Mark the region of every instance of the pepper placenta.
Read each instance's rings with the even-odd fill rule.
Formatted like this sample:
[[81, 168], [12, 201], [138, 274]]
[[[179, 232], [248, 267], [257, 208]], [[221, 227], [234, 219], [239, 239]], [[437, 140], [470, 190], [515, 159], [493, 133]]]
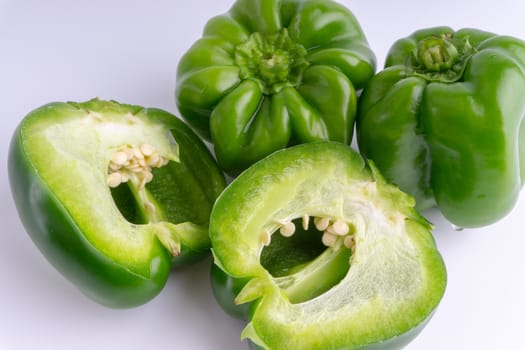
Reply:
[[205, 138], [212, 141], [219, 165], [230, 174], [235, 174], [274, 151], [293, 144], [324, 140], [351, 143], [356, 111], [356, 91], [362, 88], [375, 72], [375, 58], [357, 20], [347, 8], [335, 2], [324, 0], [238, 0], [226, 14], [214, 17], [205, 26], [203, 35], [180, 60], [177, 71], [176, 102], [183, 117]]
[[212, 271], [212, 287], [219, 303], [228, 313], [249, 321], [241, 336], [250, 340], [254, 348], [273, 349], [397, 349], [408, 343], [424, 326], [442, 298], [446, 284], [446, 270], [431, 233], [431, 225], [415, 211], [413, 198], [386, 182], [372, 164], [367, 165], [357, 152], [338, 142], [316, 142], [299, 145], [278, 151], [247, 169], [228, 186], [215, 203], [210, 220], [210, 233], [215, 261]]
[[513, 208], [525, 179], [525, 124], [523, 120], [525, 113], [525, 42], [514, 38], [472, 29], [453, 30], [445, 26], [420, 30], [395, 43], [389, 51], [384, 69], [371, 80], [360, 97], [357, 121], [357, 136], [359, 148], [364, 157], [372, 159], [385, 177], [416, 198], [416, 208], [421, 210], [436, 205], [450, 222], [459, 227], [477, 227], [494, 223], [506, 215]]
[[167, 280], [172, 266], [187, 263], [209, 252], [210, 243], [208, 233], [209, 214], [216, 198], [225, 186], [224, 177], [206, 147], [188, 126], [174, 116], [162, 110], [93, 99], [84, 103], [51, 103], [33, 111], [21, 122], [12, 139], [8, 164], [10, 185], [19, 215], [29, 235], [48, 260], [64, 275], [79, 287], [82, 292], [98, 302], [111, 307], [132, 307], [146, 302], [160, 292]]

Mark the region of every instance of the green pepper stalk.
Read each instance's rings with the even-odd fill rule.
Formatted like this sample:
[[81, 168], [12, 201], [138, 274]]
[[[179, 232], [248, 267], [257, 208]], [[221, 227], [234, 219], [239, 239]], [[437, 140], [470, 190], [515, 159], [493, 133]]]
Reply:
[[250, 79], [258, 83], [261, 90], [264, 94], [268, 95], [277, 93], [285, 87], [296, 87], [301, 81], [303, 73], [309, 64], [306, 60], [307, 51], [302, 45], [293, 41], [290, 37], [286, 28], [281, 31], [272, 35], [264, 35], [258, 32], [251, 34], [249, 38], [243, 43], [237, 46], [235, 53], [235, 62], [239, 69], [239, 75], [241, 79]]
[[437, 205], [445, 217], [457, 227], [479, 227], [496, 222], [512, 210], [525, 180], [525, 124], [523, 120], [525, 113], [525, 43], [518, 39], [472, 29], [453, 30], [445, 26], [420, 30], [394, 44], [388, 54], [384, 70], [373, 78], [360, 95], [357, 122], [357, 138], [360, 151], [364, 157], [372, 159], [386, 178], [416, 198], [416, 207], [421, 210]]
[[209, 215], [215, 199], [225, 186], [224, 177], [204, 144], [182, 121], [162, 110], [122, 104], [95, 99], [84, 103], [52, 103], [34, 110], [21, 122], [14, 135], [10, 146], [8, 167], [11, 189], [20, 218], [29, 235], [47, 259], [67, 278], [79, 287], [81, 291], [99, 303], [112, 307], [131, 307], [145, 303], [161, 291], [168, 278], [171, 267], [187, 263], [203, 256], [209, 251], [210, 243], [208, 233]]
[[213, 143], [219, 165], [227, 172], [234, 175], [273, 152], [293, 144], [324, 140], [331, 140], [348, 144], [352, 141], [357, 101], [356, 90], [360, 90], [375, 73], [375, 57], [368, 44], [359, 24], [351, 12], [340, 4], [325, 0], [237, 0], [228, 13], [210, 19], [204, 29], [203, 37], [194, 43], [178, 63], [175, 95], [177, 105], [182, 115], [199, 134]]
[[299, 145], [276, 152], [247, 169], [229, 185], [217, 200], [211, 214], [210, 233], [215, 261], [211, 271], [212, 288], [217, 300], [227, 313], [248, 321], [241, 338], [249, 339], [253, 349], [349, 349], [398, 349], [409, 343], [423, 328], [434, 312], [445, 291], [446, 270], [431, 233], [432, 226], [413, 209], [414, 199], [384, 181], [373, 164], [366, 164], [359, 154], [341, 143], [320, 142]]

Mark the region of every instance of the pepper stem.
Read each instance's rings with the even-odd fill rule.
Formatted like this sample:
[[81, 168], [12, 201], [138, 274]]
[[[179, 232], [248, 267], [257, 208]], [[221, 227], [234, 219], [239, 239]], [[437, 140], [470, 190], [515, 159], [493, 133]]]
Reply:
[[287, 30], [285, 29], [271, 35], [264, 35], [258, 32], [251, 34], [247, 41], [237, 46], [235, 52], [235, 63], [239, 67], [241, 79], [252, 79], [258, 83], [265, 94], [271, 94], [276, 93], [286, 86], [295, 86], [299, 84], [304, 70], [308, 65], [306, 59], [307, 51], [302, 45], [292, 40], [289, 35]]
[[455, 38], [451, 32], [446, 34], [430, 36], [419, 41], [413, 51], [407, 66], [408, 74], [424, 78], [428, 81], [432, 81], [450, 83], [460, 80], [462, 77], [469, 59], [477, 50], [470, 45], [468, 38]]
[[416, 51], [416, 57], [419, 64], [429, 71], [435, 71], [437, 72], [449, 69], [456, 63], [459, 58], [459, 52], [455, 45], [451, 43], [448, 39], [441, 37], [433, 37], [422, 40], [418, 43]]

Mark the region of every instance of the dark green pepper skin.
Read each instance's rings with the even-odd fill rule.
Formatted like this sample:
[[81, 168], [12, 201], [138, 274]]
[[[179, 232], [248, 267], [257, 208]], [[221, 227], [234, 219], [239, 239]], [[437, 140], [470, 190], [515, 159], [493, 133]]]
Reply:
[[211, 264], [210, 278], [213, 295], [220, 306], [226, 313], [233, 317], [244, 321], [248, 321], [250, 317], [250, 304], [237, 305], [234, 301], [237, 296], [248, 281], [247, 279], [239, 279], [233, 278], [227, 274], [214, 264]]
[[387, 179], [416, 198], [416, 207], [421, 210], [436, 205], [450, 222], [458, 227], [480, 227], [496, 222], [512, 209], [518, 197], [525, 178], [525, 126], [523, 119], [525, 112], [525, 43], [518, 39], [472, 29], [453, 30], [446, 27], [423, 29], [395, 43], [388, 53], [385, 68], [370, 81], [360, 97], [357, 121], [357, 136], [359, 148], [363, 156], [372, 160]]
[[352, 139], [356, 110], [356, 91], [362, 88], [375, 72], [375, 57], [368, 44], [359, 24], [350, 11], [336, 2], [321, 0], [238, 0], [226, 14], [212, 18], [205, 26], [203, 35], [180, 60], [177, 71], [176, 102], [181, 114], [200, 135], [213, 142], [219, 165], [230, 174], [235, 174], [274, 151], [292, 144], [323, 140], [331, 140], [349, 144]]
[[[147, 302], [160, 292], [168, 279], [172, 266], [188, 263], [206, 254], [210, 246], [207, 230], [211, 208], [216, 198], [225, 186], [225, 180], [206, 147], [188, 126], [168, 112], [95, 99], [84, 103], [52, 103], [34, 110], [21, 122], [12, 139], [9, 152], [8, 171], [11, 190], [21, 221], [32, 240], [51, 264], [90, 298], [104, 305], [115, 308], [133, 307]], [[110, 191], [105, 182], [108, 161], [99, 155], [107, 155], [104, 142], [92, 137], [90, 124], [98, 124], [102, 131], [106, 125], [112, 124], [108, 140], [120, 138], [119, 133], [127, 122], [122, 123], [122, 115], [137, 124], [140, 128], [130, 127], [130, 138], [122, 131], [122, 137], [131, 143], [145, 139], [154, 144], [160, 139], [176, 140], [178, 153], [167, 165], [154, 169], [153, 180], [145, 185], [145, 192], [151, 199], [156, 211], [155, 219], [147, 213], [124, 183]], [[84, 129], [78, 126], [67, 128], [70, 123], [86, 123]], [[88, 115], [93, 115], [96, 121], [86, 121]], [[63, 133], [60, 128], [66, 128], [71, 134]], [[142, 136], [142, 126], [149, 136]], [[163, 231], [163, 239], [156, 235]]]

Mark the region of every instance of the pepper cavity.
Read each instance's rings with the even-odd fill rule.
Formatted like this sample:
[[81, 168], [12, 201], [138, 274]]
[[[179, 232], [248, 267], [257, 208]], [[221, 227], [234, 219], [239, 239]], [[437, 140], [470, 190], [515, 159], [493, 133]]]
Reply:
[[[345, 247], [351, 250], [355, 249], [355, 241], [354, 236], [355, 230], [352, 224], [350, 224], [340, 219], [333, 219], [326, 217], [314, 217], [313, 221], [316, 229], [320, 232], [322, 232], [322, 236], [321, 240], [323, 245], [327, 247], [335, 247], [340, 238], [341, 239]], [[282, 220], [277, 222], [278, 226], [278, 230], [281, 236], [288, 238], [294, 235], [296, 231], [296, 224], [291, 220]], [[270, 245], [271, 241], [271, 232], [266, 229], [261, 233], [261, 240], [264, 246]], [[309, 229], [310, 216], [306, 214], [300, 218], [302, 227], [305, 231]]]
[[354, 235], [356, 231], [354, 225], [339, 217], [312, 216], [305, 214], [292, 217], [284, 217], [272, 220], [263, 230], [259, 237], [262, 248], [259, 258], [261, 264], [270, 275], [273, 280], [292, 304], [304, 302], [320, 295], [340, 282], [350, 268], [355, 251]]

